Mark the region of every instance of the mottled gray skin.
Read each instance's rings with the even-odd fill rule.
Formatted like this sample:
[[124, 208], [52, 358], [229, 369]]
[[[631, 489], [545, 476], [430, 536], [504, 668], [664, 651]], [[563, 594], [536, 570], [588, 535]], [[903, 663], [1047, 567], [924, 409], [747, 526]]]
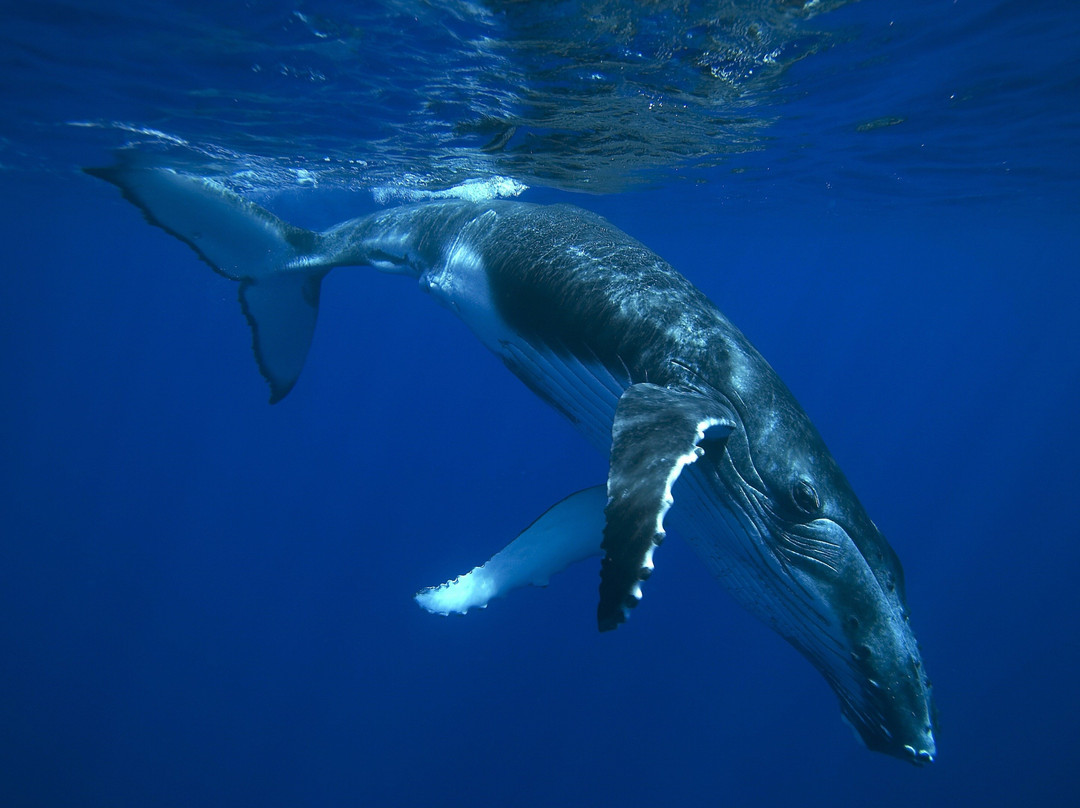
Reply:
[[[843, 714], [868, 747], [921, 765], [935, 756], [930, 688], [908, 620], [900, 561], [864, 510], [809, 418], [767, 362], [707, 298], [658, 256], [599, 217], [576, 208], [498, 201], [480, 204], [449, 202], [397, 208], [339, 225], [322, 235], [316, 251], [323, 266], [367, 265], [416, 277], [423, 288], [460, 316], [518, 377], [575, 423], [602, 451], [608, 451], [612, 421], [620, 392], [638, 381], [701, 394], [718, 404], [737, 425], [729, 438], [712, 446], [706, 435], [704, 458], [686, 469], [675, 488], [672, 515], [716, 575], [745, 607], [779, 632], [818, 668], [839, 696]], [[576, 381], [561, 385], [551, 383], [552, 366]]]

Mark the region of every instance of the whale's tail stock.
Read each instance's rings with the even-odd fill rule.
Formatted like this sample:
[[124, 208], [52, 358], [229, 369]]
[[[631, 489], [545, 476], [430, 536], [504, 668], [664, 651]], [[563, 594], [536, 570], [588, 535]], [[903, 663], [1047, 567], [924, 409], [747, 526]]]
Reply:
[[143, 166], [130, 159], [110, 167], [85, 169], [86, 173], [118, 186], [128, 200], [140, 208], [147, 220], [185, 242], [218, 273], [239, 283], [239, 301], [253, 333], [253, 350], [261, 372], [271, 387], [270, 403], [278, 402], [291, 390], [302, 370], [312, 339], [317, 318], [321, 281], [332, 266], [326, 258], [320, 234], [286, 223], [267, 210], [243, 198], [214, 180], [186, 175], [162, 166]]

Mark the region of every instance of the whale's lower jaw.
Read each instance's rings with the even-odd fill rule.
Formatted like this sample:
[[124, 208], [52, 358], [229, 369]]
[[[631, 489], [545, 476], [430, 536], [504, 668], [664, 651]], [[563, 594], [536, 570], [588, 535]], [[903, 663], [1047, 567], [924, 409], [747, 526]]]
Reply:
[[[836, 693], [844, 719], [865, 747], [923, 766], [936, 757], [929, 681], [925, 677], [915, 639], [904, 617], [887, 611], [876, 651], [871, 651], [868, 644], [853, 641], [844, 625], [850, 617], [815, 593], [813, 583], [784, 562], [771, 546], [766, 527], [751, 508], [739, 508], [716, 478], [716, 471], [710, 464], [699, 464], [685, 472], [675, 493], [679, 504], [672, 526], [685, 537], [716, 578], [741, 606], [779, 633], [820, 672]], [[869, 598], [874, 595], [873, 577], [867, 568], [861, 588]]]

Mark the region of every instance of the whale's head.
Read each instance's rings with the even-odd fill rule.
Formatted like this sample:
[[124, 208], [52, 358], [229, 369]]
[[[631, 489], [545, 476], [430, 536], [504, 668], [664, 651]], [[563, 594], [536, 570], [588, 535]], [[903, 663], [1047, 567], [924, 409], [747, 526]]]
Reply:
[[732, 435], [714, 468], [725, 490], [720, 497], [730, 534], [736, 537], [742, 568], [729, 572], [737, 598], [791, 642], [819, 669], [838, 695], [843, 716], [867, 747], [920, 765], [931, 762], [936, 754], [931, 688], [909, 620], [902, 567], [897, 556], [864, 509], [810, 421], [791, 398], [789, 404], [759, 409], [744, 424], [744, 430]]
[[843, 717], [866, 747], [921, 765], [932, 762], [936, 754], [931, 686], [910, 624], [901, 564], [897, 556], [846, 485], [802, 472], [789, 481], [786, 507], [775, 507], [769, 521], [774, 549], [786, 561], [790, 589], [808, 597], [801, 637], [814, 636], [803, 650], [815, 663], [838, 695]]

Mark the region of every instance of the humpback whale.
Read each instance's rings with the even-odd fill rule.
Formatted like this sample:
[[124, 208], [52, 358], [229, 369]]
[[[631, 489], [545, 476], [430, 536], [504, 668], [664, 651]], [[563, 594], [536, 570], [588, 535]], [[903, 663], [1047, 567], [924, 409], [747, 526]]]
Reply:
[[464, 613], [524, 585], [540, 584], [575, 561], [601, 556], [597, 623], [602, 632], [619, 626], [641, 599], [668, 517], [738, 602], [785, 638], [818, 669], [838, 696], [842, 715], [867, 747], [920, 765], [936, 755], [931, 689], [909, 621], [900, 560], [863, 508], [811, 421], [770, 365], [715, 305], [664, 260], [599, 216], [573, 206], [505, 201], [437, 201], [390, 208], [316, 232], [293, 226], [212, 180], [123, 156], [115, 166], [86, 171], [117, 186], [150, 222], [186, 242], [218, 273], [238, 283], [241, 308], [252, 329], [254, 354], [274, 403], [288, 395], [302, 370], [315, 327], [322, 279], [332, 268], [359, 265], [406, 276], [459, 317], [511, 371], [610, 458], [607, 483], [572, 494], [548, 510], [484, 565], [415, 595], [418, 603], [435, 614]]

